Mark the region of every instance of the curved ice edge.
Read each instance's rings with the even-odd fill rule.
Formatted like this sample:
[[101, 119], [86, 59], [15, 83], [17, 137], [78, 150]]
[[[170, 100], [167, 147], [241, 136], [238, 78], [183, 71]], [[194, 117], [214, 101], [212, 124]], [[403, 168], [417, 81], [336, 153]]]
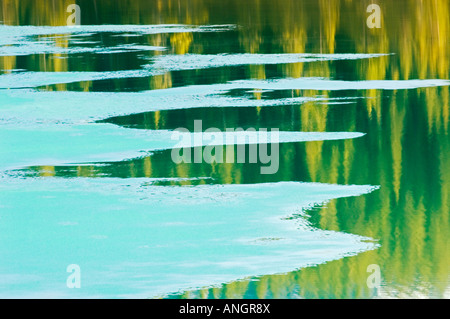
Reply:
[[[450, 80], [431, 79], [427, 80], [345, 81], [338, 81], [316, 78], [300, 78], [298, 79], [259, 80], [249, 80], [233, 81], [225, 84], [197, 85], [148, 91], [136, 93], [76, 92], [38, 92], [29, 89], [7, 90], [0, 90], [2, 122], [15, 122], [29, 118], [27, 126], [38, 120], [64, 122], [99, 120], [114, 116], [124, 115], [148, 111], [182, 109], [198, 107], [229, 107], [240, 106], [244, 107], [289, 105], [313, 101], [324, 101], [337, 100], [320, 97], [302, 97], [267, 100], [253, 100], [245, 96], [237, 97], [226, 96], [226, 92], [236, 89], [260, 89], [268, 91], [279, 90], [306, 89], [330, 91], [335, 90], [352, 90], [375, 89], [395, 90], [400, 89], [412, 89], [450, 85]], [[60, 104], [61, 99], [65, 100], [65, 107], [61, 109]], [[6, 78], [0, 76], [0, 88]]]
[[[133, 33], [137, 35], [143, 35], [173, 33], [202, 32], [221, 32], [233, 30], [237, 27], [231, 24], [217, 25], [200, 25], [165, 24], [160, 25], [91, 25], [69, 26], [16, 26], [0, 25], [0, 32], [2, 36], [0, 39], [0, 56], [11, 56], [37, 54], [65, 53], [68, 54], [84, 52], [103, 53], [121, 53], [116, 50], [107, 51], [110, 49], [117, 49], [121, 46], [106, 48], [107, 47], [93, 48], [81, 47], [75, 48], [71, 47], [65, 48], [58, 47], [47, 40], [52, 40], [52, 35], [59, 35], [63, 34], [69, 37], [74, 37], [82, 35], [87, 36], [94, 34], [107, 32], [112, 33]], [[141, 46], [141, 49], [155, 51], [160, 51], [166, 48], [159, 47]], [[50, 36], [43, 40], [35, 40], [28, 38], [34, 36]]]
[[294, 53], [276, 53], [272, 54], [244, 53], [235, 54], [231, 53], [214, 54], [197, 54], [187, 53], [189, 54], [179, 55], [168, 54], [156, 56], [147, 59], [153, 62], [144, 66], [144, 68], [150, 71], [163, 73], [175, 71], [203, 69], [247, 65], [289, 64], [296, 63], [323, 61], [350, 60], [355, 60], [387, 56], [392, 54], [364, 54], [352, 53], [330, 54]]
[[267, 132], [256, 131], [248, 138], [247, 132], [231, 132], [209, 133], [184, 133], [177, 135], [174, 131], [164, 130], [151, 131], [126, 129], [115, 125], [114, 124], [99, 124], [50, 126], [32, 127], [32, 128], [8, 126], [0, 126], [0, 170], [9, 170], [30, 166], [61, 165], [69, 163], [111, 162], [147, 156], [149, 152], [190, 147], [221, 145], [230, 145], [280, 143], [337, 140], [363, 137], [366, 133], [354, 132], [294, 132], [280, 131], [277, 135], [270, 132], [270, 127]]
[[[0, 227], [0, 253], [6, 256], [0, 277], [21, 278], [23, 291], [11, 282], [6, 284], [9, 296], [27, 294], [38, 296], [44, 293], [65, 298], [106, 298], [110, 297], [133, 298], [155, 297], [181, 291], [220, 285], [227, 282], [269, 274], [279, 274], [357, 254], [380, 246], [369, 238], [348, 234], [303, 227], [301, 219], [287, 220], [283, 218], [315, 203], [322, 203], [332, 199], [367, 194], [378, 188], [370, 185], [341, 185], [289, 182], [241, 185], [203, 185], [187, 187], [153, 186], [140, 179], [10, 179], [0, 184], [0, 203], [6, 204], [1, 213], [6, 217]], [[83, 288], [70, 291], [53, 275], [75, 261], [80, 264], [83, 275]], [[26, 224], [41, 232], [20, 236], [26, 229], [9, 228], [8, 223], [21, 226], [25, 224], [16, 222], [17, 218], [29, 220]], [[29, 280], [31, 272], [39, 274], [40, 279]], [[265, 238], [278, 238], [278, 240], [260, 242]], [[21, 244], [22, 250], [8, 249]]]
[[192, 286], [179, 289], [175, 289], [172, 291], [161, 294], [154, 295], [143, 293], [137, 295], [133, 294], [126, 295], [122, 295], [119, 297], [135, 299], [136, 298], [142, 298], [163, 299], [167, 298], [172, 295], [179, 295], [191, 292], [207, 289], [222, 288], [226, 285], [234, 282], [253, 281], [259, 281], [263, 276], [276, 275], [286, 275], [292, 272], [299, 271], [306, 268], [314, 267], [325, 264], [332, 261], [341, 259], [343, 258], [356, 256], [362, 253], [380, 248], [381, 246], [377, 239], [374, 239], [370, 237], [359, 236], [359, 240], [362, 242], [368, 242], [373, 244], [373, 246], [368, 248], [361, 249], [360, 251], [355, 251], [347, 253], [335, 259], [321, 262], [306, 264], [292, 269], [288, 271], [282, 272], [267, 273], [256, 275], [252, 275], [245, 277], [236, 279], [232, 279], [227, 281], [214, 284], [206, 284], [202, 286]]
[[[298, 104], [316, 101], [331, 101], [354, 100], [359, 98], [348, 98], [302, 97], [261, 100], [255, 100], [245, 96], [235, 97], [227, 96], [223, 86], [219, 84], [217, 85], [183, 87], [132, 93], [82, 92], [40, 92], [30, 89], [0, 90], [0, 110], [2, 114], [0, 121], [2, 125], [18, 125], [30, 127], [32, 125], [46, 125], [84, 123], [98, 121], [113, 117], [152, 111], [200, 108], [208, 107], [212, 108], [225, 107], [267, 107]], [[65, 101], [64, 108], [59, 107], [61, 99]]]
[[120, 24], [115, 25], [88, 25], [66, 26], [40, 26], [26, 25], [20, 26], [0, 25], [0, 31], [2, 35], [1, 45], [7, 39], [18, 37], [50, 35], [61, 34], [79, 34], [88, 33], [88, 34], [105, 32], [116, 33], [134, 33], [149, 34], [172, 33], [222, 31], [234, 30], [237, 26], [233, 24], [205, 25], [173, 24], [162, 24], [146, 25], [130, 24], [126, 25]]
[[[339, 90], [358, 90], [381, 89], [388, 90], [411, 89], [423, 87], [438, 86], [446, 86], [450, 85], [450, 80], [434, 79], [390, 80], [368, 80], [354, 81], [334, 80], [312, 77], [314, 78], [291, 78], [260, 80], [235, 80], [224, 84], [204, 85], [195, 85], [194, 87], [203, 89], [216, 86], [218, 90], [228, 91], [234, 89], [288, 90], [322, 90], [326, 91]], [[23, 72], [0, 75], [0, 89], [4, 89], [33, 88], [46, 85], [65, 84], [78, 82], [113, 79], [139, 78], [165, 74], [168, 70], [160, 69], [141, 69], [139, 70], [113, 71], [97, 72], [81, 72], [77, 71], [71, 72]], [[184, 70], [180, 67], [172, 70]], [[168, 90], [175, 90], [181, 88], [172, 88]], [[185, 88], [191, 88], [194, 86], [186, 86]]]
[[[56, 47], [50, 44], [45, 44], [38, 43], [34, 44], [17, 46], [6, 46], [0, 47], [0, 56], [17, 56], [41, 54], [76, 54], [85, 53], [110, 54], [125, 53], [135, 51], [164, 51], [168, 48], [159, 46], [133, 45], [125, 46], [121, 45], [106, 47]], [[3, 72], [17, 72], [17, 70], [9, 69], [4, 69]], [[61, 59], [67, 57], [60, 57]]]
[[356, 81], [334, 80], [326, 78], [311, 77], [309, 78], [289, 78], [262, 80], [240, 80], [232, 81], [229, 85], [238, 88], [249, 88], [267, 90], [293, 90], [297, 89], [304, 90], [322, 90], [326, 91], [343, 90], [371, 90], [373, 89], [388, 90], [415, 89], [420, 88], [440, 86], [450, 86], [450, 80], [446, 79], [421, 79], [399, 80], [362, 80]]

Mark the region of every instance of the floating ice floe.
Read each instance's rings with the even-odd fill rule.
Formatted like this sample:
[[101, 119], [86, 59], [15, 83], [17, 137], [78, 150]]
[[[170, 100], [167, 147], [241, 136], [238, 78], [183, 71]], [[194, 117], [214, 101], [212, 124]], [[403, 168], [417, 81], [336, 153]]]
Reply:
[[0, 90], [0, 124], [20, 125], [25, 126], [58, 124], [77, 124], [96, 121], [116, 116], [153, 111], [212, 107], [216, 108], [227, 107], [257, 107], [291, 105], [300, 104], [311, 101], [355, 101], [355, 98], [301, 97], [266, 99], [259, 100], [249, 97], [246, 93], [239, 96], [233, 96], [227, 95], [226, 86], [218, 84], [206, 86], [194, 86], [139, 92], [71, 92], [60, 91], [54, 92], [37, 91], [24, 89], [18, 90]]
[[[263, 80], [247, 80], [233, 81], [223, 84], [197, 85], [140, 92], [37, 92], [30, 90], [18, 90], [0, 91], [2, 122], [6, 123], [15, 120], [40, 119], [45, 122], [53, 122], [57, 121], [72, 123], [83, 120], [99, 120], [109, 117], [149, 111], [204, 107], [263, 106], [289, 105], [302, 103], [308, 101], [325, 101], [330, 100], [319, 95], [314, 97], [300, 97], [256, 100], [244, 95], [240, 96], [231, 96], [226, 94], [233, 90], [258, 89], [267, 91], [280, 90], [360, 90], [377, 89], [390, 90], [410, 89], [450, 85], [450, 81], [436, 79], [418, 80], [352, 81], [341, 81], [313, 78], [301, 78], [297, 79]], [[38, 86], [48, 82], [51, 77], [47, 74], [32, 75], [29, 79], [26, 74], [0, 75], [0, 87], [15, 86]], [[52, 74], [56, 83], [71, 78], [85, 78], [90, 75], [79, 72], [74, 74]], [[99, 79], [109, 76], [99, 71], [95, 78]]]
[[[178, 147], [192, 147], [208, 145], [217, 145], [217, 132], [213, 141], [210, 134], [203, 133], [200, 139], [197, 138], [198, 133], [188, 133], [192, 140], [192, 144], [179, 144], [180, 139], [174, 135], [174, 131], [162, 130], [152, 131], [127, 129], [111, 124], [101, 124], [73, 125], [62, 125], [31, 127], [32, 128], [0, 125], [0, 171], [5, 170], [37, 165], [55, 165], [112, 161], [119, 161], [147, 155], [153, 151], [171, 149]], [[334, 140], [362, 137], [365, 134], [354, 132], [279, 132], [277, 139], [279, 143]], [[243, 138], [239, 138], [239, 135], [245, 136], [246, 132], [222, 132], [221, 136], [224, 144], [233, 145], [253, 143]], [[257, 142], [267, 142], [267, 133], [255, 132]]]
[[[314, 205], [318, 205], [335, 198], [366, 194], [377, 188], [372, 186], [343, 186], [323, 184], [290, 182], [249, 185], [208, 185], [185, 187], [153, 186], [150, 179], [16, 179], [2, 178], [0, 185], [0, 253], [2, 260], [0, 271], [0, 298], [138, 298], [155, 297], [174, 292], [214, 285], [255, 276], [288, 272], [377, 248], [377, 243], [369, 238], [343, 233], [312, 228], [303, 218], [285, 219]], [[67, 266], [77, 264], [81, 271], [81, 289], [67, 289], [66, 282], [68, 277]]]
[[[216, 32], [232, 30], [236, 27], [233, 25], [204, 25], [200, 26], [182, 25], [92, 25], [70, 26], [14, 26], [0, 25], [0, 33], [2, 36], [0, 39], [0, 56], [14, 56], [36, 54], [51, 54], [49, 53], [62, 54], [85, 53], [91, 52], [100, 53], [112, 53], [125, 52], [125, 50], [134, 50], [157, 51], [166, 49], [158, 46], [130, 46], [124, 45], [116, 47], [105, 47], [100, 45], [91, 47], [82, 46], [83, 44], [96, 45], [93, 43], [76, 41], [81, 37], [86, 37], [100, 33], [112, 33], [125, 36], [130, 33], [137, 35], [162, 34], [166, 33], [207, 32]], [[57, 45], [57, 41], [61, 41], [67, 39], [67, 47]]]
[[[174, 71], [207, 69], [209, 68], [239, 66], [243, 65], [282, 64], [305, 62], [345, 60], [354, 60], [378, 57], [386, 54], [220, 54], [214, 55], [186, 54], [184, 55], [167, 55], [155, 56], [151, 58], [152, 63], [144, 66], [143, 69], [134, 70], [92, 72], [17, 72], [0, 75], [0, 88], [29, 88], [47, 85], [111, 79], [136, 78], [148, 77], [163, 74]], [[80, 53], [91, 52], [106, 53], [123, 52], [133, 50], [164, 50], [164, 48], [159, 47], [136, 45], [119, 45], [112, 48], [95, 47], [66, 49], [64, 48], [57, 48], [57, 50], [72, 50], [72, 53]], [[25, 44], [24, 47], [31, 52], [36, 49], [32, 45]]]
[[278, 64], [299, 63], [323, 61], [350, 60], [355, 60], [373, 58], [389, 55], [390, 54], [311, 54], [303, 53], [291, 54], [287, 53], [273, 54], [253, 54], [249, 53], [235, 54], [195, 54], [173, 55], [168, 54], [156, 56], [149, 58], [153, 63], [146, 65], [146, 69], [157, 71], [158, 70], [162, 72], [213, 68], [218, 67], [225, 67], [247, 65], [265, 65]]

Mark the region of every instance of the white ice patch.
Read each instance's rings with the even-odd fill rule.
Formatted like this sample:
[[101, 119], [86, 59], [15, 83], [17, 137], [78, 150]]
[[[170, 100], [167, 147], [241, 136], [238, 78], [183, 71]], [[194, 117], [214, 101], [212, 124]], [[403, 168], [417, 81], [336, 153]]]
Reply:
[[[63, 53], [67, 54], [92, 52], [103, 53], [113, 53], [121, 47], [83, 47], [79, 45], [83, 42], [76, 41], [78, 37], [86, 37], [94, 34], [103, 33], [114, 33], [125, 36], [129, 33], [136, 35], [142, 35], [172, 33], [201, 32], [216, 32], [232, 30], [236, 27], [233, 25], [205, 25], [201, 26], [185, 25], [92, 25], [70, 26], [14, 26], [0, 25], [0, 56], [14, 56], [36, 54]], [[130, 47], [122, 46], [122, 49], [131, 50], [152, 50], [159, 51], [165, 48], [150, 46], [142, 46]], [[67, 40], [69, 44], [73, 41], [74, 47], [63, 47], [56, 45], [57, 40]], [[84, 44], [93, 44], [85, 42]]]
[[[146, 130], [135, 130], [123, 128], [112, 124], [90, 124], [75, 126], [70, 125], [50, 126], [43, 126], [34, 128], [5, 126], [0, 126], [0, 171], [10, 169], [39, 165], [58, 165], [91, 162], [119, 161], [147, 155], [153, 151], [177, 148], [178, 139], [172, 139], [173, 131], [163, 130], [154, 131]], [[341, 132], [279, 132], [279, 143], [345, 139], [362, 137], [363, 133]], [[222, 132], [220, 136], [224, 144], [232, 145], [252, 143], [238, 136], [245, 136], [245, 132]], [[195, 133], [190, 133], [193, 143], [180, 146], [182, 147], [211, 145], [218, 144], [211, 142], [211, 137], [205, 133], [200, 140], [194, 137]], [[257, 141], [267, 141], [267, 135], [256, 132]]]
[[[242, 80], [232, 81], [222, 84], [213, 84], [222, 90], [241, 89], [282, 90], [321, 90], [325, 91], [348, 90], [369, 90], [374, 89], [389, 90], [412, 89], [439, 86], [446, 86], [450, 85], [450, 80], [433, 79], [393, 80], [370, 80], [352, 81], [334, 80], [323, 78], [286, 78], [282, 79], [250, 80]], [[141, 70], [112, 71], [98, 72], [24, 72], [5, 74], [0, 75], [0, 89], [25, 88], [30, 88], [48, 85], [100, 80], [147, 77], [162, 74], [166, 71], [159, 69]], [[199, 85], [200, 89], [207, 85]]]
[[137, 93], [125, 92], [40, 92], [29, 90], [0, 90], [0, 125], [35, 126], [61, 124], [78, 124], [100, 120], [115, 116], [154, 111], [212, 107], [216, 108], [225, 107], [257, 107], [291, 105], [299, 104], [311, 101], [354, 101], [355, 98], [300, 97], [256, 100], [246, 96], [232, 96], [226, 95], [227, 91], [222, 90], [224, 86], [220, 85], [194, 86], [141, 92]]
[[[354, 235], [312, 228], [302, 218], [286, 220], [292, 214], [301, 213], [304, 209], [336, 198], [366, 194], [374, 190], [374, 186], [343, 186], [323, 184], [290, 182], [247, 185], [209, 185], [186, 187], [152, 186], [148, 179], [3, 179], [0, 184], [0, 201], [3, 206], [0, 212], [0, 253], [2, 257], [0, 298], [46, 297], [51, 298], [139, 298], [154, 297], [178, 291], [220, 284], [252, 276], [283, 273], [352, 255], [375, 248], [377, 244], [367, 238]], [[67, 268], [71, 264], [78, 264], [81, 270], [81, 289], [66, 288]], [[72, 222], [70, 226], [62, 224], [68, 220]]]
[[324, 61], [347, 60], [354, 60], [381, 57], [387, 54], [299, 54], [256, 54], [245, 53], [241, 54], [218, 54], [214, 55], [206, 54], [163, 55], [150, 58], [152, 63], [145, 66], [150, 70], [158, 70], [162, 72], [200, 69], [246, 65], [260, 65], [281, 64], [309, 62]]

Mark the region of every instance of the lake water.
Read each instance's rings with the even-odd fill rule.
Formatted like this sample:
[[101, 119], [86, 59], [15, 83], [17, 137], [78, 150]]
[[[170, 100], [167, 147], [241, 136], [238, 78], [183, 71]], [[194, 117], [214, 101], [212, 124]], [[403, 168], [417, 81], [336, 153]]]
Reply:
[[[380, 28], [369, 28], [367, 7], [375, 1], [301, 0], [191, 1], [77, 1], [81, 25], [67, 26], [69, 1], [0, 1], [0, 298], [446, 298], [450, 296], [450, 138], [450, 62], [449, 23], [450, 1], [392, 1], [380, 4]], [[234, 161], [177, 163], [172, 157], [178, 143], [172, 136], [179, 127], [186, 130], [192, 156], [206, 151], [210, 140], [196, 136], [210, 128], [219, 129], [225, 156]], [[257, 130], [260, 156], [262, 131], [279, 131], [277, 142], [266, 146], [272, 162], [250, 159], [251, 146], [245, 145], [246, 158], [239, 162], [237, 141], [226, 143], [227, 129]], [[81, 287], [70, 289], [71, 265], [77, 265]], [[263, 174], [262, 167], [274, 164], [274, 172]]]

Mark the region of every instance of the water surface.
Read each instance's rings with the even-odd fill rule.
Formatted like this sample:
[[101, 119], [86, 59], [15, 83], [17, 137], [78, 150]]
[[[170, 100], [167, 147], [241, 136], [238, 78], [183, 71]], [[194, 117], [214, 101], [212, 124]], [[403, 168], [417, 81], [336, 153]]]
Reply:
[[[365, 25], [368, 1], [215, 1], [209, 0], [161, 1], [77, 1], [83, 11], [81, 27], [65, 27], [69, 2], [3, 0], [0, 9], [0, 246], [0, 297], [122, 298], [133, 297], [206, 298], [296, 298], [449, 297], [449, 124], [450, 46], [448, 42], [450, 1], [398, 1], [382, 4], [382, 28], [370, 29]], [[277, 128], [281, 131], [279, 169], [275, 174], [260, 174], [261, 163], [175, 163], [170, 159], [174, 143], [170, 138], [172, 130], [182, 127], [193, 132], [195, 120], [203, 120], [203, 128]], [[78, 263], [82, 271], [82, 289], [68, 289], [66, 266]], [[367, 287], [368, 265], [379, 264], [383, 283], [378, 290]]]

